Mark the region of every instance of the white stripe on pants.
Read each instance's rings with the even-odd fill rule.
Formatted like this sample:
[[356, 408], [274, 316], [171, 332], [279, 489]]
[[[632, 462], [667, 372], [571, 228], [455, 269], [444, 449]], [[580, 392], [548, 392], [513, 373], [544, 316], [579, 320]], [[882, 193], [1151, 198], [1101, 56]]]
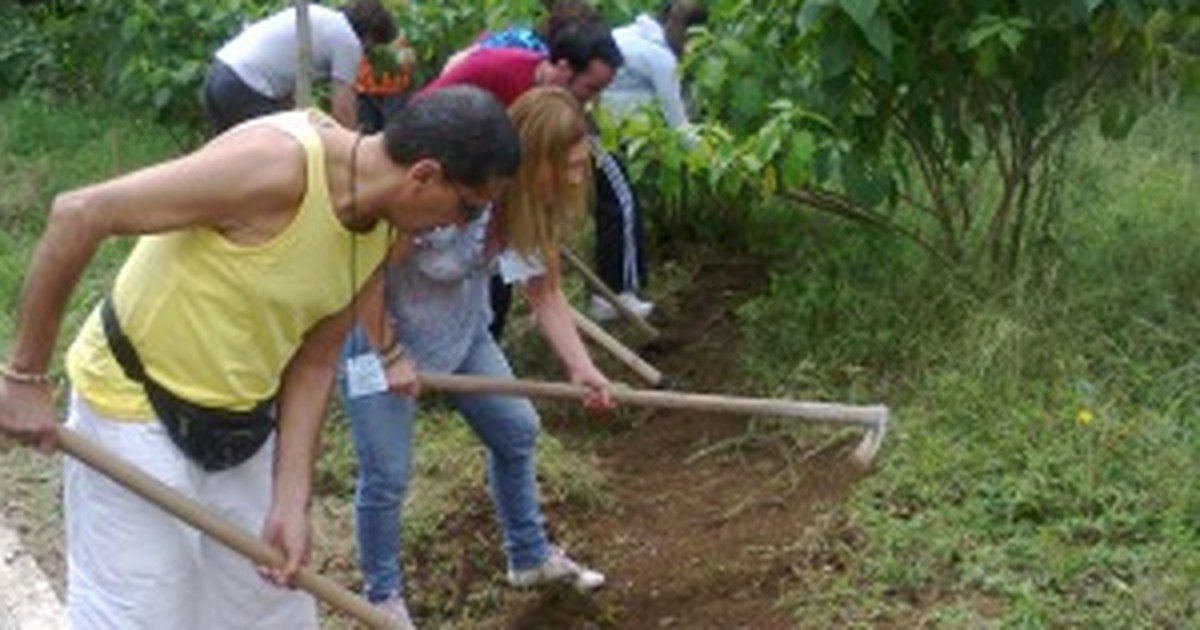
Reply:
[[[68, 613], [73, 630], [134, 630], [317, 629], [315, 601], [306, 593], [275, 587], [260, 578], [252, 562], [211, 539], [69, 456], [64, 463], [64, 504], [67, 539], [68, 581]], [[189, 460], [176, 448], [159, 422], [119, 422], [100, 415], [77, 394], [72, 393], [67, 427], [197, 502], [216, 515], [256, 536], [261, 530], [271, 495], [274, 436], [249, 460], [233, 468], [211, 474]]]
[[632, 187], [623, 174], [617, 159], [611, 154], [604, 150], [597, 139], [591, 138], [591, 147], [601, 171], [609, 183], [619, 204], [622, 217], [622, 244], [623, 250], [622, 263], [623, 290], [638, 292], [642, 286], [637, 263], [638, 255], [635, 234], [635, 222], [639, 219], [634, 215], [636, 206]]

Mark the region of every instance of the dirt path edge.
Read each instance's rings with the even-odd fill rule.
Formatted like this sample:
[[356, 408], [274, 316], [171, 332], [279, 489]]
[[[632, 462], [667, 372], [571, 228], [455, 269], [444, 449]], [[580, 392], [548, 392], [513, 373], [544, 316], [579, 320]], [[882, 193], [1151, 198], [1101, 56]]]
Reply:
[[65, 610], [55, 595], [49, 582], [34, 560], [33, 556], [21, 546], [17, 535], [4, 520], [0, 517], [0, 630], [63, 630], [67, 627]]

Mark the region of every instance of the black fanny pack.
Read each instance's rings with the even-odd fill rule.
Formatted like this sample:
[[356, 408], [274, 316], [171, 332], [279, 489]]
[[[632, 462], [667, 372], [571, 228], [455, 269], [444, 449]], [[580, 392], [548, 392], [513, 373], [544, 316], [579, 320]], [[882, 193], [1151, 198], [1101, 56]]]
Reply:
[[121, 329], [110, 297], [106, 297], [100, 309], [105, 335], [111, 350], [126, 376], [142, 385], [154, 411], [165, 427], [171, 439], [186, 456], [207, 471], [218, 471], [238, 465], [256, 454], [275, 428], [275, 397], [259, 402], [251, 410], [235, 411], [209, 407], [192, 403], [177, 396], [148, 376], [137, 352]]

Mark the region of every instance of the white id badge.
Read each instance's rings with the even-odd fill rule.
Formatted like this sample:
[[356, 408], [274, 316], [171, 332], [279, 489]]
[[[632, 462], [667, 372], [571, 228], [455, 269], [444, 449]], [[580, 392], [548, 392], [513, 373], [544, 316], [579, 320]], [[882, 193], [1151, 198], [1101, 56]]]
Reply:
[[354, 356], [346, 360], [348, 394], [350, 398], [358, 398], [363, 396], [386, 392], [388, 388], [387, 378], [381, 361], [378, 355], [372, 352], [368, 352]]

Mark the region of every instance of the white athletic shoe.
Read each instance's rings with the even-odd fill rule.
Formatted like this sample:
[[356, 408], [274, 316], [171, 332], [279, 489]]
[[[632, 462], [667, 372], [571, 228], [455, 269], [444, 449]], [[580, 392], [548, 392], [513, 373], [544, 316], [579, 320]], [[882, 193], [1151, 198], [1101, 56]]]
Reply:
[[[589, 309], [592, 319], [599, 322], [615, 320], [620, 317], [619, 311], [606, 299], [599, 295], [593, 295]], [[637, 315], [643, 318], [647, 318], [654, 308], [654, 304], [640, 299], [634, 292], [624, 292], [618, 296], [621, 302]]]
[[582, 592], [588, 592], [599, 588], [605, 584], [605, 576], [599, 572], [579, 564], [572, 559], [560, 547], [551, 547], [549, 556], [540, 566], [523, 570], [508, 569], [507, 579], [513, 587], [530, 587], [551, 582], [568, 581], [572, 582], [576, 589]]
[[374, 604], [374, 607], [396, 621], [400, 629], [407, 630], [415, 630], [415, 626], [412, 621], [408, 611], [403, 597], [398, 594], [394, 594], [386, 600]]

